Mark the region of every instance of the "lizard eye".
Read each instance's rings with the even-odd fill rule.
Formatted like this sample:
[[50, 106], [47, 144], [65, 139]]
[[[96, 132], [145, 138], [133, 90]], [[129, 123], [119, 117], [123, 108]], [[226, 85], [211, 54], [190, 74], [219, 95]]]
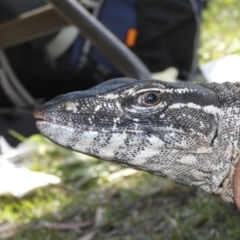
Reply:
[[160, 101], [160, 93], [158, 92], [146, 92], [144, 93], [139, 95], [137, 101], [137, 103], [141, 106], [153, 106], [159, 103]]

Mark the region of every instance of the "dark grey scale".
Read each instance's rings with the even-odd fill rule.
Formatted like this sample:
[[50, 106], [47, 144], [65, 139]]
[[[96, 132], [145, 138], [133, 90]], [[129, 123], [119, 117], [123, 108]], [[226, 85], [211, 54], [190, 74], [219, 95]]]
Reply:
[[[192, 92], [182, 93], [177, 93], [175, 92], [171, 94], [171, 100], [170, 104], [179, 103], [185, 104], [190, 102], [197, 105], [201, 106], [205, 106], [212, 105], [218, 107], [219, 105], [219, 103], [217, 95], [213, 92], [212, 91], [210, 96], [210, 94], [206, 95], [203, 96], [201, 93]], [[206, 97], [207, 96], [209, 97]]]
[[92, 146], [94, 150], [96, 145], [98, 149], [99, 152], [99, 150], [104, 148], [108, 145], [110, 140], [112, 136], [112, 134], [110, 133], [99, 133], [98, 136], [93, 139], [93, 143]]
[[68, 144], [65, 146], [69, 149], [73, 149], [74, 145], [75, 144]]
[[122, 157], [124, 159], [130, 161], [134, 159], [139, 153], [138, 150], [136, 153], [135, 146], [136, 144], [140, 144], [140, 141], [136, 141], [136, 139], [131, 140], [131, 136], [124, 140], [125, 145], [123, 146], [119, 146], [117, 150], [115, 152], [114, 150], [114, 155], [120, 158]]
[[130, 152], [126, 153], [125, 151], [121, 151], [121, 149], [118, 149], [118, 151], [114, 151], [115, 160], [116, 159], [120, 160], [118, 161], [122, 160], [122, 161], [127, 163], [127, 162], [132, 160], [133, 156], [130, 154], [128, 153]]
[[[207, 113], [202, 110], [189, 108], [190, 107], [184, 107], [184, 109], [168, 109], [166, 113], [166, 118], [167, 122], [171, 122], [172, 125], [177, 129], [183, 129], [187, 131], [187, 133], [190, 129], [194, 129], [195, 132], [198, 132], [203, 134], [208, 135], [208, 133], [216, 128], [216, 122], [215, 117], [213, 114]], [[200, 121], [204, 122], [204, 126], [206, 127], [202, 128], [200, 124], [196, 124], [196, 122], [199, 123]], [[163, 122], [163, 126], [168, 126], [164, 120]], [[177, 116], [182, 116], [181, 119], [177, 119], [176, 115]], [[183, 116], [183, 114], [185, 114], [188, 116]], [[208, 126], [205, 124], [206, 123], [208, 123]]]
[[90, 150], [89, 148], [89, 152], [91, 152], [91, 154], [95, 155], [99, 155], [100, 154], [100, 150], [97, 148], [93, 148]]

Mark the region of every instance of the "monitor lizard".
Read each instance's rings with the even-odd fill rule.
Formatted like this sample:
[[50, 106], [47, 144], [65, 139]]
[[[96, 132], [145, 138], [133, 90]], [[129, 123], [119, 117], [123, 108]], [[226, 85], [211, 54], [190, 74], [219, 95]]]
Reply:
[[229, 83], [219, 84], [215, 83], [193, 84], [184, 82], [170, 83], [154, 80], [138, 80], [126, 78], [120, 78], [107, 81], [88, 90], [70, 93], [59, 96], [48, 102], [37, 107], [34, 113], [37, 122], [37, 126], [41, 133], [52, 141], [67, 148], [106, 160], [118, 163], [124, 166], [146, 171], [153, 174], [167, 178], [175, 183], [199, 187], [210, 193], [217, 194], [224, 200], [228, 202], [234, 202], [233, 189], [233, 179], [240, 152], [240, 83]]

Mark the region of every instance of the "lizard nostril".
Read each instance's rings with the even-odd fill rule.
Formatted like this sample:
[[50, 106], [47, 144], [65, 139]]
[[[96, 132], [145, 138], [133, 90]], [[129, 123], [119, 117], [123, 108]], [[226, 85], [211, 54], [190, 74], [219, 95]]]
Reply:
[[64, 110], [75, 113], [77, 112], [77, 108], [75, 104], [70, 102], [68, 102], [63, 105]]

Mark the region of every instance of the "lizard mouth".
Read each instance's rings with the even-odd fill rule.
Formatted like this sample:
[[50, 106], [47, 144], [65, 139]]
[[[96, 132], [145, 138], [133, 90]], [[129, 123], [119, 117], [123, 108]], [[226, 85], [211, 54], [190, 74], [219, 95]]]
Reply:
[[43, 122], [41, 121], [48, 122], [48, 120], [42, 116], [38, 114], [35, 114], [34, 112], [34, 116], [36, 120], [36, 121]]
[[43, 115], [45, 114], [40, 114], [42, 113], [37, 110], [35, 110], [34, 113], [33, 113], [36, 120], [36, 122], [54, 122], [52, 120], [45, 116]]
[[43, 121], [47, 121], [43, 118], [39, 117], [34, 117], [37, 119], [35, 120], [40, 122]]

